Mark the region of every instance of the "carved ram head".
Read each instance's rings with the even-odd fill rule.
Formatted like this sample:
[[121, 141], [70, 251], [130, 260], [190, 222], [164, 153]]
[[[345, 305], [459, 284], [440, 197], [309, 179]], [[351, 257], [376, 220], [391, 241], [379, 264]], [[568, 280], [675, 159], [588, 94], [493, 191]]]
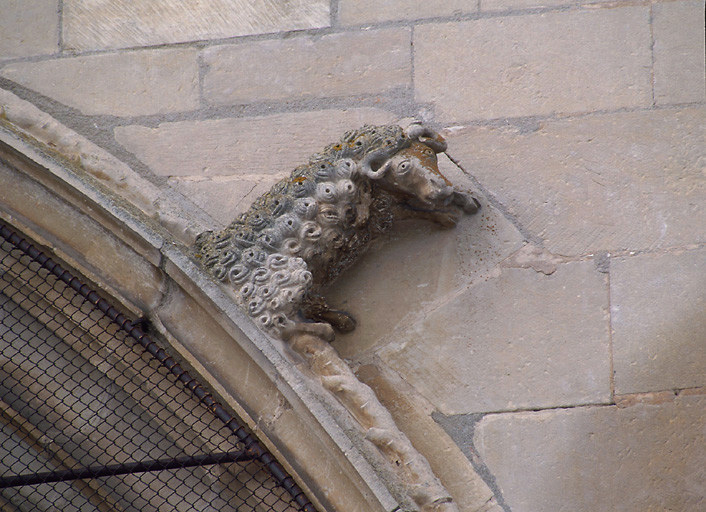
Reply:
[[361, 164], [362, 172], [381, 186], [399, 197], [405, 206], [422, 214], [427, 213], [429, 218], [449, 228], [455, 225], [461, 213], [474, 214], [480, 206], [476, 200], [467, 194], [457, 191], [452, 184], [439, 170], [437, 154], [445, 151], [447, 147], [445, 140], [436, 132], [422, 125], [414, 124], [404, 132], [406, 137], [414, 142], [387, 159], [382, 151], [370, 153]]

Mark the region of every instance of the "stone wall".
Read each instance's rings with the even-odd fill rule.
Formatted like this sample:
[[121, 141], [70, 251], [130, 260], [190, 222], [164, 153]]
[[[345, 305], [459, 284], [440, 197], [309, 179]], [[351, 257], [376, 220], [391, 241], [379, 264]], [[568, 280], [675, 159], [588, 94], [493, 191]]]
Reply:
[[[478, 497], [489, 500], [485, 510], [512, 512], [547, 510], [703, 510], [706, 506], [706, 277], [706, 178], [703, 2], [526, 0], [430, 1], [216, 0], [198, 5], [171, 1], [3, 0], [0, 21], [0, 86], [27, 100], [129, 165], [157, 188], [182, 195], [215, 228], [224, 226], [278, 179], [351, 127], [418, 118], [442, 130], [450, 145], [442, 169], [457, 185], [476, 191], [484, 209], [449, 232], [423, 224], [405, 224], [378, 245], [328, 293], [333, 301], [359, 318], [359, 328], [334, 344], [373, 388], [464, 510], [479, 510]], [[471, 487], [476, 471], [488, 487]]]

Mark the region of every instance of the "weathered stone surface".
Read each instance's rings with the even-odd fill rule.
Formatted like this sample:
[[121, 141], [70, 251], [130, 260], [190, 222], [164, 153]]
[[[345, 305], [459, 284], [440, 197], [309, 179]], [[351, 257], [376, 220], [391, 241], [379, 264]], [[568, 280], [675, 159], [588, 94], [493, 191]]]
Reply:
[[[704, 100], [702, 2], [653, 2], [654, 69], [645, 57], [650, 48], [643, 16], [651, 2], [617, 1], [613, 6], [569, 0], [484, 0], [465, 4], [395, 0], [368, 8], [369, 1], [337, 0], [339, 24], [351, 26], [442, 16], [453, 24], [429, 20], [414, 26], [416, 84], [424, 94], [421, 114], [448, 124], [504, 116], [588, 112], [582, 119], [522, 120], [517, 128], [471, 128], [449, 133], [450, 152], [521, 225], [533, 244], [523, 245], [523, 235], [485, 199], [479, 216], [466, 218], [456, 231], [439, 231], [428, 225], [404, 226], [342, 278], [335, 294], [359, 319], [358, 330], [334, 342], [343, 354], [366, 362], [374, 351], [400, 340], [409, 342], [396, 364], [401, 376], [425, 392], [450, 395], [447, 412], [479, 411], [514, 406], [558, 407], [573, 402], [584, 384], [565, 390], [563, 376], [575, 369], [559, 361], [575, 361], [585, 383], [590, 370], [606, 383], [611, 361], [591, 353], [606, 349], [590, 340], [598, 318], [575, 306], [572, 319], [558, 303], [579, 292], [582, 280], [561, 276], [568, 267], [581, 264], [589, 276], [592, 262], [566, 264], [577, 255], [648, 249], [661, 254], [603, 258], [602, 271], [611, 270], [616, 392], [658, 391], [615, 396], [616, 404], [638, 412], [631, 421], [614, 407], [547, 412], [552, 420], [529, 431], [509, 426], [520, 414], [489, 415], [476, 428], [488, 441], [476, 441], [507, 500], [508, 510], [702, 510], [704, 443], [683, 418], [683, 407], [670, 405], [672, 387], [704, 386], [702, 270], [703, 248], [678, 254], [673, 247], [704, 243], [704, 109], [664, 106]], [[275, 180], [346, 130], [367, 122], [388, 123], [394, 116], [381, 110], [378, 121], [334, 111], [205, 122], [207, 118], [238, 114], [237, 109], [215, 107], [182, 117], [200, 121], [154, 124], [175, 119], [167, 114], [147, 128], [118, 128], [118, 139], [181, 192], [225, 225]], [[77, 1], [64, 0], [65, 39], [70, 49], [146, 44], [233, 35], [220, 19], [195, 33], [203, 13], [163, 31], [160, 22], [172, 23], [194, 6], [178, 6], [181, 14], [136, 16], [134, 23], [150, 29], [135, 33], [126, 18], [74, 17]], [[328, 485], [341, 469], [329, 452], [351, 453], [318, 441], [319, 433], [267, 389], [264, 394], [263, 425], [285, 440], [282, 454], [293, 462], [323, 461], [312, 469], [339, 508], [367, 510], [365, 500], [355, 501], [362, 486]], [[417, 410], [428, 406], [408, 382], [375, 387], [405, 429], [410, 426], [451, 493], [471, 492], [465, 481], [467, 465]], [[56, 4], [38, 14], [31, 1], [6, 2], [0, 10], [0, 59], [42, 55], [38, 61], [57, 51]], [[122, 94], [132, 68], [123, 66], [104, 83], [89, 91], [92, 74], [59, 88], [82, 89], [68, 104], [87, 114], [98, 106], [107, 116], [155, 113], [147, 92]], [[63, 234], [80, 235], [78, 245], [97, 266], [125, 260], [118, 268], [140, 287], [134, 294], [149, 308], [161, 297], [148, 284], [153, 277], [117, 248], [107, 260], [96, 257], [95, 229], [70, 221], [48, 201], [36, 211], [37, 223]], [[328, 103], [311, 98], [350, 94], [347, 88], [319, 76], [307, 84], [298, 65], [280, 67], [280, 76], [293, 69], [298, 89], [283, 92], [282, 76], [273, 81], [274, 101], [293, 102], [296, 109]], [[156, 218], [172, 196], [144, 188], [95, 159], [92, 175], [114, 183], [111, 189]], [[566, 325], [568, 344], [550, 339], [541, 346], [542, 329], [520, 333], [530, 342], [490, 342], [493, 327], [517, 323], [516, 331], [544, 320], [549, 332]], [[322, 42], [309, 34], [292, 34], [286, 42], [311, 40], [312, 56], [297, 50], [295, 62], [328, 66], [337, 77], [353, 76], [339, 64], [320, 62]], [[253, 369], [221, 346], [203, 354], [214, 354], [223, 383]], [[0, 203], [9, 210], [42, 195], [22, 193], [0, 178]], [[72, 76], [75, 58], [57, 61], [57, 71], [33, 78], [53, 98], [56, 76]], [[535, 283], [558, 278], [569, 287], [556, 298], [544, 289], [539, 299]], [[108, 125], [143, 122], [71, 117], [79, 131], [96, 122], [103, 131]], [[73, 139], [49, 139], [62, 152], [85, 163], [87, 151], [72, 149]], [[419, 337], [409, 340], [402, 326], [429, 311]], [[367, 96], [390, 90], [377, 78], [363, 86], [350, 79]], [[528, 296], [525, 315], [509, 314], [509, 303], [522, 293]], [[238, 101], [267, 102], [270, 84]], [[227, 63], [216, 56], [200, 69], [205, 77]], [[360, 44], [372, 69], [378, 69], [374, 45]], [[377, 29], [345, 35], [356, 42], [381, 34]], [[467, 294], [479, 287], [493, 299], [491, 306]], [[467, 286], [464, 308], [449, 309], [456, 295]], [[214, 90], [211, 105], [232, 104], [231, 98]], [[559, 6], [551, 13], [528, 15], [517, 10]], [[503, 362], [512, 369], [510, 377], [497, 368], [484, 369], [488, 362]], [[111, 3], [136, 13], [144, 1]], [[595, 402], [608, 397], [607, 384], [598, 392], [589, 384]], [[480, 7], [482, 20], [457, 22]], [[521, 370], [519, 347], [526, 350], [530, 367]], [[192, 319], [190, 306], [173, 310], [174, 315]], [[29, 120], [33, 136], [49, 124]], [[149, 84], [146, 90], [164, 96], [170, 89]], [[241, 43], [251, 49], [263, 44], [257, 36]], [[463, 331], [481, 331], [483, 347]], [[191, 63], [174, 74], [197, 75]], [[653, 98], [661, 110], [625, 112], [649, 107]], [[125, 113], [125, 106], [144, 101], [144, 107]], [[605, 274], [595, 273], [605, 295]], [[661, 419], [643, 427], [658, 409]], [[471, 372], [487, 387], [476, 389]], [[18, 19], [7, 15], [21, 3]], [[553, 365], [545, 376], [536, 365]], [[198, 9], [209, 13], [218, 0]], [[268, 55], [256, 54], [266, 69]], [[266, 104], [247, 108], [261, 114]], [[508, 295], [503, 305], [493, 293]], [[326, 84], [321, 94], [310, 85]], [[653, 70], [654, 98], [648, 84]], [[410, 87], [408, 78], [393, 87]], [[261, 374], [248, 382], [262, 385]], [[424, 357], [420, 370], [409, 369]], [[489, 394], [490, 404], [476, 404]], [[463, 15], [454, 19], [453, 4]], [[193, 102], [180, 109], [200, 108]], [[395, 112], [408, 107], [396, 102]], [[419, 352], [411, 349], [422, 338]]]
[[531, 268], [538, 272], [541, 272], [547, 275], [553, 274], [557, 269], [557, 265], [565, 261], [565, 259], [552, 254], [538, 246], [530, 243], [524, 246], [501, 263], [501, 267], [518, 268]]
[[449, 297], [427, 307], [425, 313], [415, 312], [417, 319], [405, 330], [400, 329], [389, 337], [391, 343], [378, 350], [384, 360], [444, 414], [453, 414], [607, 402], [610, 398], [609, 351], [606, 278], [596, 271], [592, 262], [564, 263], [550, 276], [528, 269], [503, 269], [498, 277], [476, 284], [455, 297]]
[[197, 40], [226, 38], [244, 35], [324, 27], [329, 25], [329, 2], [325, 0], [298, 0], [283, 2], [276, 0], [212, 0], [208, 2], [184, 2], [168, 0], [66, 0], [63, 3], [64, 43], [70, 50], [86, 50], [146, 46]]
[[414, 36], [415, 62], [414, 80], [417, 100], [430, 103], [445, 121], [459, 121], [586, 111], [651, 105], [651, 95], [649, 6], [640, 6], [608, 10], [576, 11], [484, 19], [458, 23], [429, 24], [416, 27]]
[[320, 36], [261, 41], [209, 48], [203, 54], [208, 70], [204, 77], [204, 95], [207, 101], [216, 104], [234, 104], [274, 100], [349, 96], [381, 93], [391, 89], [410, 86], [411, 74], [410, 29], [406, 28], [396, 28], [359, 33], [343, 33]]
[[608, 114], [540, 123], [515, 129], [482, 127], [469, 128], [448, 133], [449, 153], [458, 158], [462, 167], [477, 177], [530, 232], [544, 239], [549, 252], [562, 255], [586, 254], [604, 250], [612, 251], [676, 246], [704, 241], [706, 187], [703, 172], [706, 149], [703, 142], [706, 131], [706, 110], [701, 108]]
[[[487, 12], [508, 11], [526, 9], [554, 7], [568, 5], [573, 6], [577, 4], [576, 0], [481, 0], [480, 7], [481, 12]], [[602, 2], [608, 2], [611, 0], [593, 0], [590, 4], [596, 4]]]
[[344, 132], [364, 124], [383, 124], [391, 121], [393, 117], [390, 113], [376, 109], [363, 108], [346, 110], [328, 110], [257, 117], [163, 123], [156, 128], [137, 126], [124, 126], [115, 129], [115, 139], [149, 166], [155, 174], [167, 176], [204, 176], [257, 174], [270, 175], [290, 172], [298, 165], [307, 163], [310, 155], [321, 150], [324, 146], [339, 139]]
[[80, 162], [82, 169], [98, 180], [102, 185], [115, 192], [151, 217], [157, 213], [155, 205], [159, 200], [159, 192], [157, 188], [145, 180], [138, 179], [135, 173], [127, 165], [87, 139], [67, 127], [29, 102], [25, 101], [8, 91], [0, 89], [0, 116], [14, 127], [15, 131], [23, 134], [43, 146], [45, 151], [53, 150], [72, 162]]
[[153, 50], [86, 56], [47, 61], [15, 63], [0, 69], [0, 75], [16, 82], [89, 115], [133, 116], [166, 113], [193, 109], [199, 107], [197, 51], [189, 49]]
[[[283, 400], [280, 392], [259, 365], [247, 353], [240, 343], [234, 342], [234, 334], [230, 332], [214, 319], [210, 302], [203, 305], [179, 286], [172, 283], [170, 291], [156, 310], [152, 313], [189, 354], [209, 377], [215, 376], [228, 393], [237, 399], [240, 407], [248, 416], [250, 421], [270, 422], [279, 414], [278, 408], [283, 407]], [[259, 390], [260, 400], [255, 400], [255, 390]], [[167, 272], [173, 272], [171, 262]], [[221, 320], [220, 315], [215, 318]], [[186, 317], [189, 321], [183, 322]]]
[[117, 236], [99, 222], [101, 215], [89, 216], [95, 205], [72, 197], [72, 203], [45, 188], [27, 176], [19, 173], [13, 168], [0, 162], [1, 208], [5, 215], [27, 220], [42, 237], [47, 237], [50, 245], [56, 248], [70, 266], [76, 258], [79, 267], [89, 274], [99, 275], [104, 287], [112, 293], [116, 293], [141, 310], [149, 311], [161, 301], [165, 288], [165, 281], [162, 272], [153, 262], [159, 257], [156, 249], [138, 241], [133, 249], [128, 241]]
[[475, 447], [494, 475], [509, 508], [514, 512], [554, 511], [558, 512], [631, 511], [665, 511], [698, 512], [706, 509], [706, 439], [704, 428], [706, 421], [706, 396], [686, 396], [658, 405], [637, 405], [623, 409], [615, 407], [596, 407], [485, 416], [476, 427]]
[[59, 30], [58, 2], [42, 0], [7, 0], [2, 3], [0, 21], [0, 60], [12, 58], [54, 53], [58, 50]]
[[704, 55], [706, 51], [704, 39], [704, 4], [699, 0], [655, 3], [653, 7], [654, 59], [655, 100], [657, 104], [703, 101], [706, 97], [706, 92]]
[[426, 457], [435, 473], [450, 492], [461, 512], [502, 512], [494, 500], [492, 492], [474, 469], [456, 444], [432, 418], [433, 408], [402, 379], [388, 370], [381, 369], [372, 364], [361, 366], [356, 372], [358, 378], [373, 389], [377, 397], [389, 410], [398, 426], [409, 438], [416, 448]]
[[253, 201], [266, 192], [281, 178], [287, 173], [267, 175], [247, 175], [228, 177], [215, 177], [211, 179], [184, 179], [170, 178], [170, 183], [180, 192], [216, 220], [220, 222], [220, 226], [209, 226], [209, 229], [222, 228], [228, 225], [240, 214], [244, 212], [249, 208]]
[[395, 20], [412, 20], [459, 14], [473, 13], [477, 11], [477, 3], [466, 0], [397, 0], [382, 2], [377, 2], [373, 0], [340, 0], [338, 7], [338, 19], [341, 24], [348, 25], [371, 23], [376, 23]]
[[[419, 316], [426, 306], [456, 293], [471, 282], [483, 281], [493, 275], [497, 264], [522, 246], [523, 238], [516, 228], [483, 198], [478, 197], [483, 207], [477, 214], [462, 218], [457, 227], [450, 230], [443, 230], [432, 224], [419, 221], [413, 221], [402, 223], [371, 248], [368, 253], [334, 283], [326, 295], [333, 305], [351, 313], [359, 322], [354, 332], [347, 334], [339, 334], [334, 344], [344, 357], [356, 357], [388, 339], [396, 329], [401, 329]], [[452, 175], [440, 166], [447, 176], [462, 189], [469, 183]]]
[[[201, 214], [193, 205], [179, 194], [172, 193], [169, 189], [161, 188], [147, 180], [107, 151], [65, 126], [49, 115], [7, 91], [0, 89], [0, 116], [5, 123], [12, 126], [13, 135], [8, 138], [0, 134], [3, 141], [21, 153], [37, 155], [43, 153], [52, 156], [41, 164], [55, 173], [68, 161], [71, 169], [77, 164], [92, 184], [82, 190], [90, 195], [94, 185], [103, 190], [107, 189], [144, 214], [156, 220], [178, 240], [187, 245], [192, 243], [198, 233], [213, 225], [213, 219]], [[149, 258], [155, 265], [159, 265], [160, 255]], [[135, 249], [140, 244], [130, 240], [129, 244]], [[162, 244], [158, 241], [154, 241], [155, 247]], [[148, 239], [152, 235], [142, 234]], [[20, 139], [33, 142], [28, 144]], [[41, 173], [48, 178], [49, 174]]]
[[648, 254], [631, 257], [615, 258], [611, 261], [611, 317], [613, 332], [615, 383], [616, 394], [631, 393], [706, 386], [706, 250], [671, 254]]

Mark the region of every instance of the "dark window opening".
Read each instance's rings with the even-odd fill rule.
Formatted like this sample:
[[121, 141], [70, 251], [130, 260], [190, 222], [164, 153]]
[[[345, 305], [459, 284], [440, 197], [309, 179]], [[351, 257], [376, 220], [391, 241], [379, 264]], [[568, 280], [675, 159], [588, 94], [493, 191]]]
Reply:
[[0, 510], [85, 512], [98, 511], [250, 511], [265, 512], [314, 511], [314, 507], [277, 462], [178, 362], [94, 291], [0, 222], [0, 457]]

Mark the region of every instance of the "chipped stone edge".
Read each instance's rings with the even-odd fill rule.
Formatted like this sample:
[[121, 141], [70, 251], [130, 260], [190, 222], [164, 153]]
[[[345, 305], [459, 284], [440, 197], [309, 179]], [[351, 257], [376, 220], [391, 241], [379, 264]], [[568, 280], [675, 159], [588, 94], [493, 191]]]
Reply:
[[[194, 234], [213, 224], [213, 220], [185, 211], [182, 204], [174, 204], [173, 198], [137, 174], [124, 163], [29, 103], [0, 88], [0, 142], [29, 159], [48, 179], [41, 184], [48, 186], [64, 201], [67, 190], [85, 199], [115, 223], [111, 226], [103, 225], [124, 241], [126, 236], [115, 228], [125, 229], [161, 253], [160, 267], [165, 270], [170, 262], [178, 272], [168, 275], [178, 284], [197, 287], [211, 302], [244, 336], [233, 338], [274, 383], [279, 392], [291, 401], [300, 402], [318, 424], [317, 428], [339, 449], [338, 456], [346, 459], [365, 488], [359, 490], [367, 499], [370, 510], [400, 511], [400, 504], [395, 496], [399, 494], [394, 475], [386, 470], [372, 451], [366, 449], [366, 443], [341, 415], [341, 407], [333, 396], [323, 393], [287, 359], [282, 355], [271, 339], [259, 330], [234, 304], [232, 299], [191, 261], [183, 247], [192, 241]], [[223, 389], [212, 375], [208, 374], [183, 344], [171, 347], [203, 371], [201, 377], [218, 389]], [[310, 482], [304, 486], [316, 495], [336, 482], [332, 479], [326, 482]], [[273, 451], [278, 452], [276, 440], [265, 438], [264, 442]], [[264, 434], [257, 426], [258, 422], [245, 414], [244, 421]], [[294, 474], [301, 485], [303, 478]], [[305, 466], [315, 461], [303, 461]], [[239, 415], [245, 411], [238, 406]], [[116, 297], [125, 303], [125, 297]]]
[[57, 120], [30, 103], [4, 89], [0, 89], [0, 125], [17, 135], [26, 147], [33, 147], [35, 151], [59, 163], [61, 167], [71, 171], [61, 173], [64, 180], [73, 185], [81, 181], [88, 181], [120, 198], [126, 203], [159, 224], [184, 244], [190, 244], [197, 234], [214, 224], [214, 220], [173, 190], [163, 190], [140, 176], [127, 165], [102, 148], [63, 125]]

